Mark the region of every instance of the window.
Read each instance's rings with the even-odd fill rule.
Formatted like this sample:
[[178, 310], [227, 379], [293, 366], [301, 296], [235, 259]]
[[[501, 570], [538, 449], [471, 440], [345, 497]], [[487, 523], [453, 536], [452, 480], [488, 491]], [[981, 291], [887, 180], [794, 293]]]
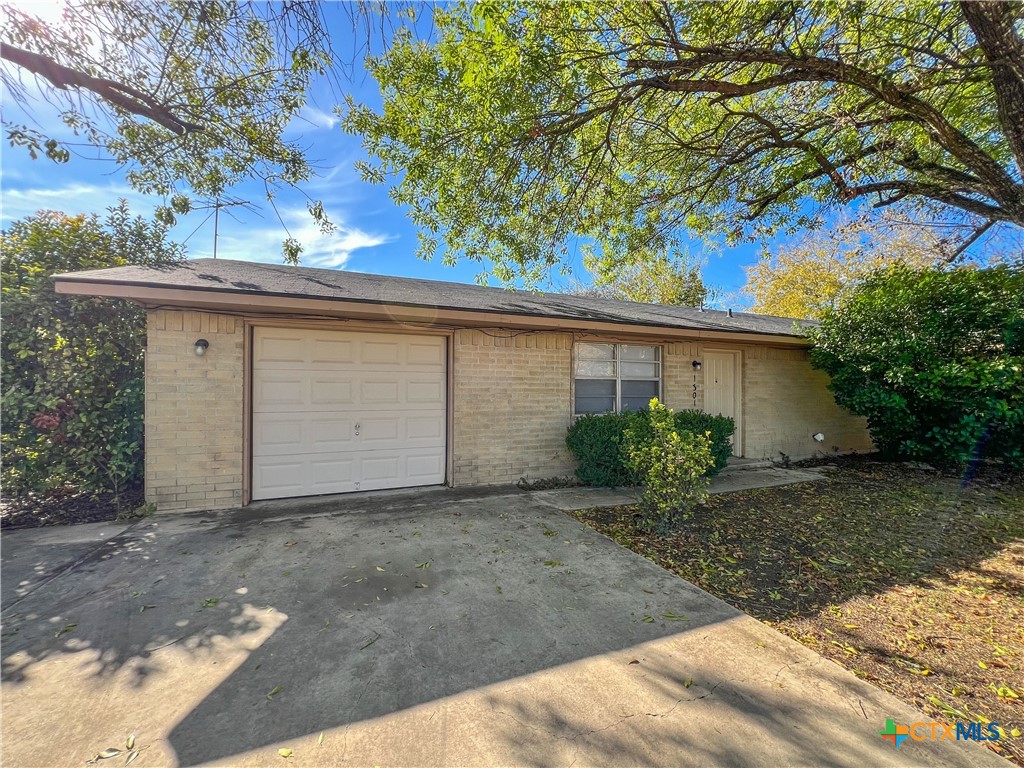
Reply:
[[578, 343], [575, 348], [575, 394], [574, 413], [578, 415], [640, 410], [647, 407], [651, 398], [661, 396], [661, 351], [659, 347], [642, 345]]

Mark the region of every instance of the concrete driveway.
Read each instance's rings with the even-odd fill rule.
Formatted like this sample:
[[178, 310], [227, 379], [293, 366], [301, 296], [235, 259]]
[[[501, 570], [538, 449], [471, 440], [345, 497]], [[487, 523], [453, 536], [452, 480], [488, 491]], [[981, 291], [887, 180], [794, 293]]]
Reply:
[[[147, 519], [105, 542], [70, 548], [58, 564], [59, 532], [26, 531], [3, 535], [3, 765], [18, 766], [78, 765], [134, 734], [140, 751], [134, 767], [209, 763], [252, 766], [615, 765], [936, 765], [1002, 765], [1003, 761], [974, 743], [907, 741], [898, 749], [877, 735], [888, 717], [907, 725], [925, 717], [783, 636], [572, 520], [533, 494], [478, 496], [438, 491], [306, 504], [266, 504], [246, 512]], [[82, 526], [63, 532], [74, 539], [93, 536]], [[99, 764], [124, 765], [124, 754]]]

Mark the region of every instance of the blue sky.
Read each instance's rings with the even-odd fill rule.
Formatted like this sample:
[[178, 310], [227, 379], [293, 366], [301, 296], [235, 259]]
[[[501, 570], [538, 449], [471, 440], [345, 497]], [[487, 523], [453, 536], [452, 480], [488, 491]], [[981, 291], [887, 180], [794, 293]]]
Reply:
[[[300, 190], [281, 189], [275, 202], [289, 232], [304, 245], [302, 265], [472, 283], [485, 268], [479, 263], [464, 261], [453, 267], [444, 266], [438, 257], [429, 262], [416, 258], [416, 231], [402, 210], [389, 200], [387, 187], [362, 183], [352, 164], [364, 156], [359, 139], [343, 133], [332, 110], [338, 96], [322, 83], [313, 92], [309, 103], [289, 128], [289, 136], [309, 148], [309, 156], [320, 173]], [[161, 200], [132, 191], [119, 167], [98, 150], [85, 151], [61, 166], [43, 158], [32, 160], [24, 150], [3, 146], [0, 165], [2, 192], [0, 219], [5, 224], [45, 208], [70, 213], [101, 213], [120, 198], [126, 198], [134, 212], [149, 215]], [[231, 191], [235, 197], [255, 203], [259, 211], [233, 209], [220, 215], [218, 250], [219, 257], [276, 263], [281, 263], [281, 242], [287, 235], [274, 210], [266, 203], [262, 184], [244, 184]], [[745, 282], [744, 266], [755, 261], [761, 246], [751, 243], [729, 250], [709, 249], [700, 242], [693, 242], [691, 254], [706, 256], [705, 281], [725, 291], [721, 304], [740, 308], [745, 301], [736, 294]], [[214, 222], [203, 209], [181, 217], [171, 236], [180, 242], [187, 239], [188, 255], [193, 258], [208, 257], [213, 254]], [[358, 67], [350, 81], [341, 81], [357, 100], [378, 107], [381, 99], [375, 82]], [[306, 210], [307, 196], [323, 201], [326, 212], [339, 227], [333, 235], [320, 234]], [[38, 125], [59, 137], [68, 135], [53, 111], [41, 102], [31, 116]], [[3, 106], [9, 120], [29, 122], [5, 96]], [[558, 290], [569, 282], [556, 274], [545, 288]], [[589, 281], [580, 263], [573, 264], [575, 280]]]

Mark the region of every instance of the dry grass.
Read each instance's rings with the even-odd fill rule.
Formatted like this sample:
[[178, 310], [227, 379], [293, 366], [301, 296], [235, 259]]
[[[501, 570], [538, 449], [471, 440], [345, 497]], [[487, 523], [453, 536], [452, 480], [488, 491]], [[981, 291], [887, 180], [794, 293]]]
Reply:
[[1024, 766], [1024, 600], [1024, 483], [1020, 478], [982, 477], [963, 489], [959, 477], [874, 462], [852, 462], [832, 470], [825, 481], [711, 497], [677, 535], [662, 537], [640, 534], [632, 527], [632, 507], [584, 511], [575, 515], [585, 523], [830, 658], [937, 719], [995, 721], [1001, 724], [1005, 737], [994, 744], [995, 750]]

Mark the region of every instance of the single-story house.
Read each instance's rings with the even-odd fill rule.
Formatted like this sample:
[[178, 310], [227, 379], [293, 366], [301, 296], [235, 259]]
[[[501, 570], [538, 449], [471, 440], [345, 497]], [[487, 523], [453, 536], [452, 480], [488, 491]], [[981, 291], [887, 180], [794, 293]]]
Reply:
[[329, 270], [200, 258], [167, 268], [126, 267], [57, 275], [58, 293], [128, 298], [148, 309], [145, 394], [146, 498], [160, 511], [239, 507], [251, 501], [413, 486], [500, 484], [572, 474], [575, 464], [565, 445], [566, 430], [577, 415], [641, 407], [656, 395], [672, 409], [701, 409], [735, 418], [734, 452], [738, 457], [802, 459], [820, 453], [863, 451], [872, 448], [865, 423], [837, 406], [827, 388], [828, 377], [808, 364], [808, 343], [792, 319]]

